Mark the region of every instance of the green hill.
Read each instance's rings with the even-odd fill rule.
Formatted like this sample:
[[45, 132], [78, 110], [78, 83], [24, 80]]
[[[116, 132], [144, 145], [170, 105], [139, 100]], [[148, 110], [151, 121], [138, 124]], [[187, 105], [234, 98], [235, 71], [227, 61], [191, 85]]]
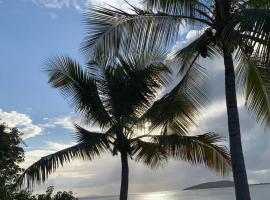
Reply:
[[218, 181], [214, 182], [209, 182], [200, 184], [186, 188], [183, 190], [188, 190], [203, 189], [218, 188], [230, 187], [234, 187], [234, 182], [232, 181]]
[[[229, 181], [225, 180], [226, 181], [222, 181], [210, 182], [204, 183], [192, 186], [184, 189], [185, 190], [189, 190], [204, 189], [219, 188], [230, 187], [234, 187], [234, 183], [233, 181]], [[256, 184], [249, 184], [253, 186], [256, 185], [266, 185], [270, 184], [270, 183], [260, 183]]]

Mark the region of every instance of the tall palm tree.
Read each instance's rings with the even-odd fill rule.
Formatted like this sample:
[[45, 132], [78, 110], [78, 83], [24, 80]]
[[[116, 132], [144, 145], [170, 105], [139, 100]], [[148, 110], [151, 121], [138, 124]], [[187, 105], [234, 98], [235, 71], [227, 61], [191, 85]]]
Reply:
[[[82, 116], [86, 126], [98, 126], [103, 131], [97, 132], [88, 130], [75, 124], [77, 144], [42, 158], [30, 166], [20, 177], [19, 182], [30, 186], [37, 182], [44, 182], [50, 174], [54, 172], [59, 166], [76, 158], [91, 160], [99, 156], [103, 153], [110, 152], [114, 155], [120, 154], [122, 167], [120, 200], [126, 200], [128, 195], [128, 183], [129, 175], [128, 158], [141, 162], [151, 167], [156, 167], [163, 164], [170, 157], [183, 160], [193, 164], [201, 164], [222, 174], [227, 173], [230, 169], [230, 159], [226, 147], [220, 145], [221, 138], [213, 132], [195, 136], [186, 136], [188, 128], [195, 123], [194, 115], [196, 115], [206, 100], [204, 94], [198, 88], [203, 82], [194, 79], [193, 75], [203, 76], [202, 71], [192, 67], [187, 74], [174, 86], [170, 94], [165, 93], [161, 96], [160, 90], [168, 83], [170, 76], [169, 69], [162, 61], [165, 55], [156, 51], [150, 55], [118, 56], [113, 61], [103, 58], [93, 62], [89, 62], [87, 68], [83, 68], [75, 61], [68, 57], [58, 57], [49, 61], [47, 69], [50, 78], [49, 82], [54, 88], [58, 88]], [[142, 132], [140, 127], [144, 126], [145, 122], [151, 123], [150, 127]]]
[[[270, 48], [270, 0], [144, 0], [145, 10], [131, 5], [132, 12], [128, 12], [115, 8], [96, 8], [92, 9], [87, 13], [86, 24], [88, 26], [89, 32], [83, 44], [83, 50], [92, 57], [103, 52], [108, 52], [112, 54], [128, 47], [137, 48], [141, 49], [154, 43], [162, 47], [171, 47], [176, 40], [179, 32], [183, 27], [190, 28], [203, 29], [203, 34], [186, 47], [178, 50], [173, 54], [172, 59], [180, 64], [180, 72], [184, 75], [193, 65], [198, 65], [198, 61], [201, 57], [205, 58], [215, 55], [220, 55], [224, 57], [225, 75], [225, 87], [227, 111], [233, 174], [235, 184], [236, 198], [239, 200], [250, 200], [250, 196], [241, 141], [240, 128], [236, 95], [236, 86], [235, 81], [238, 77], [238, 82], [246, 100], [246, 106], [250, 112], [258, 121], [269, 126], [270, 122], [269, 76]], [[235, 72], [237, 68], [237, 77]]]

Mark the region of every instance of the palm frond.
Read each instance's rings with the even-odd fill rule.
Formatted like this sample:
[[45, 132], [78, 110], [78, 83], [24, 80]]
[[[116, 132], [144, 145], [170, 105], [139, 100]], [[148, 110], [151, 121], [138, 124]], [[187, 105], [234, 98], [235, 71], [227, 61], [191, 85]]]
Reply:
[[186, 134], [188, 129], [192, 126], [196, 124], [197, 119], [193, 116], [198, 116], [199, 112], [200, 112], [207, 102], [207, 95], [205, 82], [206, 78], [205, 74], [203, 69], [199, 67], [193, 65], [186, 73], [179, 83], [171, 90], [153, 104], [146, 112], [141, 118], [142, 121], [151, 121], [151, 129], [162, 128], [165, 130], [170, 129], [176, 132], [181, 135]]
[[66, 163], [70, 162], [73, 159], [77, 158], [91, 160], [96, 157], [100, 155], [101, 152], [87, 143], [79, 143], [73, 146], [57, 152], [41, 158], [41, 159], [34, 163], [24, 171], [22, 175], [19, 178], [17, 182], [18, 186], [23, 186], [21, 185], [27, 184], [28, 188], [32, 187], [35, 183], [41, 183], [45, 181], [51, 173], [55, 172], [55, 170]]
[[260, 66], [260, 62], [258, 62], [255, 58], [248, 55], [241, 48], [236, 55], [236, 59], [238, 64], [237, 69], [237, 81], [245, 97], [246, 102], [246, 106], [250, 112], [251, 115], [258, 121], [259, 121], [267, 126], [270, 126], [270, 69]]
[[86, 143], [94, 148], [95, 148], [94, 152], [101, 152], [106, 150], [106, 149], [110, 150], [109, 139], [112, 136], [108, 133], [100, 133], [86, 130], [86, 129], [82, 127], [77, 124], [74, 124], [76, 131], [75, 137], [76, 137], [78, 143]]
[[247, 8], [257, 8], [270, 9], [270, 2], [267, 0], [247, 0], [249, 1], [245, 1], [244, 5], [246, 9]]
[[125, 57], [118, 55], [117, 60], [114, 66], [104, 69], [104, 80], [101, 84], [102, 95], [109, 96], [107, 104], [111, 105], [113, 115], [117, 118], [123, 118], [127, 124], [128, 123], [135, 121], [138, 116], [147, 108], [148, 108], [151, 102], [155, 97], [157, 91], [164, 85], [168, 83], [169, 79], [169, 68], [164, 64], [162, 59], [158, 60], [158, 56], [153, 55], [153, 57], [144, 54], [133, 57], [131, 56], [125, 56]]
[[210, 169], [215, 171], [218, 173], [223, 175], [227, 173], [231, 170], [231, 163], [229, 153], [226, 147], [221, 145], [216, 144], [222, 142], [222, 138], [218, 135], [213, 133], [208, 133], [203, 135], [195, 136], [181, 136], [177, 134], [155, 136], [151, 136], [155, 142], [159, 144], [166, 150], [168, 157], [174, 157], [172, 158], [183, 160], [195, 165], [202, 164]]
[[257, 59], [267, 67], [269, 67], [270, 61], [270, 10], [268, 9], [246, 9], [241, 12], [239, 17], [236, 19], [237, 25], [238, 30], [242, 33], [241, 38], [242, 38], [241, 42], [242, 46], [245, 46], [246, 50], [250, 52], [251, 55]]
[[211, 12], [212, 13], [211, 9], [212, 3], [211, 1], [205, 1], [203, 2], [199, 0], [144, 0], [145, 4], [146, 4], [148, 9], [154, 9], [168, 13], [176, 15], [183, 14], [190, 16], [198, 16], [196, 17], [203, 19], [208, 17], [205, 16], [209, 16]]
[[49, 76], [49, 83], [55, 88], [59, 89], [65, 97], [69, 99], [72, 105], [75, 109], [83, 114], [87, 122], [91, 121], [99, 123], [102, 127], [108, 125], [112, 120], [110, 116], [107, 112], [99, 96], [95, 80], [75, 61], [68, 57], [64, 56], [60, 57], [57, 57], [49, 60], [46, 65], [46, 70]]
[[162, 149], [160, 145], [156, 143], [148, 142], [139, 139], [135, 139], [131, 144], [132, 152], [132, 156], [135, 160], [135, 161], [144, 163], [146, 165], [152, 168], [162, 167], [167, 160], [166, 152]]
[[43, 157], [39, 160], [26, 169], [23, 173], [18, 179], [17, 184], [22, 186], [25, 183], [28, 187], [32, 187], [35, 183], [39, 183], [43, 182], [47, 179], [49, 175], [55, 172], [59, 167], [64, 165], [64, 163], [68, 163], [72, 161], [70, 160], [77, 159], [90, 160], [90, 161], [96, 157], [98, 157], [103, 153], [111, 150], [109, 144], [109, 135], [107, 134], [100, 133], [87, 131], [87, 130], [78, 125], [75, 125], [76, 131], [77, 129], [76, 136], [78, 144], [59, 151], [55, 153]]
[[179, 69], [183, 72], [187, 71], [189, 67], [190, 67], [195, 64], [196, 65], [198, 65], [198, 62], [197, 62], [200, 57], [200, 56], [204, 58], [207, 57], [211, 57], [220, 54], [220, 50], [214, 43], [214, 36], [212, 32], [212, 30], [208, 29], [210, 30], [207, 30], [200, 36], [185, 47], [177, 50], [171, 55], [171, 59], [182, 67]]
[[123, 51], [129, 49], [139, 49], [143, 48], [147, 45], [156, 45], [162, 47], [166, 47], [170, 45], [172, 41], [175, 41], [178, 35], [178, 32], [183, 22], [188, 20], [193, 21], [194, 24], [199, 23], [203, 23], [210, 26], [211, 24], [208, 20], [197, 18], [192, 15], [174, 15], [163, 12], [155, 12], [150, 9], [144, 10], [136, 7], [132, 7], [132, 12], [130, 13], [117, 9], [97, 8], [91, 9], [86, 13], [85, 22], [88, 32], [82, 44], [82, 50], [89, 55], [110, 55], [110, 54], [114, 55], [119, 51]]

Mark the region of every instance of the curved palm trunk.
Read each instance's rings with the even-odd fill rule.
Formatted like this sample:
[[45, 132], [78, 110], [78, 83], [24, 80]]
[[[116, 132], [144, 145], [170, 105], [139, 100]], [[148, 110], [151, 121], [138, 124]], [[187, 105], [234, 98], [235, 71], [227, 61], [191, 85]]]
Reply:
[[245, 165], [242, 147], [241, 140], [240, 126], [239, 119], [237, 103], [235, 84], [235, 75], [233, 61], [231, 53], [224, 48], [223, 51], [224, 56], [225, 72], [225, 83], [226, 103], [227, 107], [228, 125], [229, 134], [230, 142], [230, 148], [232, 163], [233, 175], [235, 186], [235, 192], [237, 200], [251, 200], [250, 196]]
[[128, 196], [128, 190], [129, 174], [128, 157], [128, 156], [127, 152], [123, 151], [125, 152], [121, 152], [121, 161], [122, 167], [121, 182], [120, 199], [121, 200], [127, 200]]

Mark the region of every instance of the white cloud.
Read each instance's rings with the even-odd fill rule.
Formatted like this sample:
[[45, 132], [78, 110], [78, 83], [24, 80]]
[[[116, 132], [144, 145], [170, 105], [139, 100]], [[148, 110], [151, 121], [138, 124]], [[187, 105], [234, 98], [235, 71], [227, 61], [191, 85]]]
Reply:
[[[185, 39], [180, 40], [176, 42], [174, 46], [172, 47], [172, 51], [175, 52], [175, 51], [183, 48], [190, 44], [190, 43], [199, 37], [203, 32], [205, 28], [198, 30], [192, 30], [188, 31], [185, 37]], [[185, 34], [186, 32], [184, 31], [188, 29], [184, 27], [182, 29]]]
[[81, 117], [75, 114], [72, 114], [74, 115], [63, 116], [52, 118], [51, 119], [47, 118], [43, 118], [44, 121], [47, 121], [44, 123], [39, 125], [44, 128], [50, 128], [61, 127], [70, 131], [74, 131], [75, 129], [74, 127], [74, 123], [86, 128], [89, 130], [94, 131], [96, 131], [100, 132], [101, 130], [97, 125], [93, 124], [89, 124], [87, 125], [83, 123]]
[[203, 30], [191, 30], [187, 33], [186, 38], [186, 40], [189, 41], [193, 40], [199, 37], [203, 32]]
[[41, 134], [43, 130], [42, 128], [37, 125], [31, 124], [25, 124], [23, 128], [19, 128], [19, 129], [23, 134], [22, 138], [24, 139], [28, 139], [29, 138], [34, 137]]
[[66, 129], [70, 130], [74, 130], [74, 126], [73, 123], [75, 123], [77, 121], [75, 117], [67, 116], [65, 117], [61, 117], [57, 118], [54, 120], [54, 124], [57, 126], [60, 126]]
[[95, 5], [105, 7], [109, 7], [111, 6], [119, 8], [119, 9], [128, 10], [132, 7], [129, 6], [131, 5], [135, 6], [140, 7], [142, 5], [141, 0], [129, 0], [128, 2], [130, 5], [129, 5], [123, 0], [88, 0], [87, 5], [92, 4], [90, 5]]
[[81, 1], [77, 0], [31, 0], [32, 2], [38, 6], [43, 6], [47, 8], [55, 8], [60, 9], [65, 7], [68, 8], [75, 8], [77, 10], [81, 10]]
[[32, 120], [28, 115], [21, 113], [15, 112], [17, 111], [6, 112], [0, 109], [0, 122], [4, 122], [8, 124], [11, 127], [17, 127], [24, 135], [23, 134], [23, 139], [34, 137], [41, 134], [43, 130], [43, 128], [39, 126], [34, 124]]
[[49, 141], [45, 143], [48, 145], [48, 149], [52, 150], [53, 151], [58, 151], [69, 147], [76, 144], [76, 143], [65, 144]]
[[[111, 6], [126, 10], [130, 9], [130, 7], [125, 1], [121, 0], [23, 0], [26, 1], [30, 1], [36, 5], [38, 6], [42, 6], [47, 8], [58, 9], [67, 8], [71, 8], [75, 9], [79, 11], [85, 10], [89, 5], [93, 6], [94, 5], [98, 6], [109, 7]], [[129, 3], [136, 6], [140, 6], [141, 5], [140, 1], [134, 0], [130, 0]]]
[[43, 118], [44, 121], [46, 121], [46, 123], [42, 124], [39, 125], [45, 128], [54, 128], [58, 126], [69, 130], [74, 130], [73, 122], [74, 123], [75, 123], [79, 120], [74, 116], [64, 116], [62, 117], [58, 117], [50, 119], [48, 118]]

